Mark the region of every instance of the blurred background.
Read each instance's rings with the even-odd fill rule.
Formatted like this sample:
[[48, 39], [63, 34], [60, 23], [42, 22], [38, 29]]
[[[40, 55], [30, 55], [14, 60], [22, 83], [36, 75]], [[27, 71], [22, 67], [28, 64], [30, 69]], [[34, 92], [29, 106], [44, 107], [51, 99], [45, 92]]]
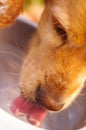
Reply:
[[28, 19], [37, 23], [39, 22], [39, 20], [44, 8], [44, 0], [25, 0], [24, 9], [22, 14], [20, 15]]

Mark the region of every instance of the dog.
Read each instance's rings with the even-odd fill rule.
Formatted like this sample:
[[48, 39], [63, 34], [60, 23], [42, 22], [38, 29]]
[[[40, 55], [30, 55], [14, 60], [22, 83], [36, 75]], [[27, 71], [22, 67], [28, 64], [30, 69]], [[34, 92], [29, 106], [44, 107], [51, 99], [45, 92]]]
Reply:
[[[32, 39], [28, 48], [28, 52], [24, 60], [23, 66], [21, 72], [20, 85], [21, 89], [21, 93], [22, 93], [24, 97], [33, 102], [40, 104], [47, 109], [52, 111], [56, 111], [64, 109], [72, 103], [78, 95], [84, 86], [84, 85], [86, 78], [86, 0], [77, 0], [79, 1], [73, 0], [54, 0], [48, 1], [50, 0], [45, 0], [45, 8], [40, 20], [38, 27]], [[22, 3], [24, 2], [19, 2], [18, 4]]]
[[61, 0], [51, 0], [53, 1], [46, 0], [45, 3], [46, 3], [44, 12], [43, 13], [36, 32], [32, 40], [28, 49], [29, 50], [24, 62], [21, 73], [21, 79], [20, 81], [21, 91], [25, 98], [27, 98], [33, 102], [37, 102], [46, 108], [53, 111], [57, 111], [61, 109], [63, 109], [70, 105], [75, 99], [83, 87], [86, 79], [86, 26], [86, 1], [84, 0], [77, 0], [79, 1], [73, 0], [65, 0], [67, 1]]

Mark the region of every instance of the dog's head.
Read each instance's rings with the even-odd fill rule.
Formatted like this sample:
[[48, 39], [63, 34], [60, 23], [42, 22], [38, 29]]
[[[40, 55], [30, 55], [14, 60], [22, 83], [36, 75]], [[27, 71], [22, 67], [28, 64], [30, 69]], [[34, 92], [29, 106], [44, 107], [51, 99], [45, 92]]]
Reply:
[[39, 103], [45, 107], [50, 110], [54, 110], [55, 111], [60, 109], [64, 106], [66, 106], [72, 102], [78, 94], [83, 86], [86, 78], [86, 25], [86, 1], [84, 0], [77, 0], [79, 1], [73, 0], [54, 0], [50, 2], [46, 0], [46, 4], [44, 12], [40, 21], [39, 26], [33, 39], [32, 39], [28, 54], [27, 55], [24, 62], [22, 69], [21, 78], [21, 90], [24, 96], [29, 99], [31, 100]]

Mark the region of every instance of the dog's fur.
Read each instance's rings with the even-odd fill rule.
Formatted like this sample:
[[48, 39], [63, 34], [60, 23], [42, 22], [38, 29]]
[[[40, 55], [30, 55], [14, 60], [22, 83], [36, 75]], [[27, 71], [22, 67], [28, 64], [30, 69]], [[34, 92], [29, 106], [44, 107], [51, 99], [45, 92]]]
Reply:
[[37, 30], [31, 42], [28, 53], [24, 61], [21, 74], [21, 79], [20, 81], [22, 94], [28, 99], [39, 103], [45, 107], [50, 110], [56, 111], [69, 105], [76, 97], [81, 90], [83, 88], [86, 77], [86, 0], [50, 0], [46, 0], [45, 10], [44, 11], [42, 16]]
[[84, 84], [86, 77], [86, 0], [77, 0], [79, 1], [73, 0], [53, 0], [51, 1], [47, 0], [46, 3], [45, 9], [41, 18], [38, 28], [34, 37], [31, 42], [31, 45], [29, 49], [30, 49], [25, 59], [24, 64], [22, 69], [21, 80], [21, 87], [23, 95], [27, 98], [33, 101], [37, 101], [38, 102], [48, 109], [56, 111], [68, 105], [73, 101], [80, 91], [84, 85]]
[[0, 0], [0, 28], [2, 28], [7, 27], [7, 26], [15, 21], [15, 19], [21, 11], [22, 11], [23, 7], [24, 0]]

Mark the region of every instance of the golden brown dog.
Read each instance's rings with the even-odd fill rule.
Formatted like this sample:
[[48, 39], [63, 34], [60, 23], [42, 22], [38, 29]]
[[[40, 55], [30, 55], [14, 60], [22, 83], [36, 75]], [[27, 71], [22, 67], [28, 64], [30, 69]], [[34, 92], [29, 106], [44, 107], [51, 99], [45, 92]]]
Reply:
[[33, 38], [28, 49], [29, 50], [24, 62], [22, 69], [21, 76], [20, 84], [22, 93], [25, 97], [32, 101], [37, 102], [44, 106], [45, 107], [50, 110], [56, 111], [69, 105], [76, 97], [83, 87], [86, 79], [86, 0], [46, 0], [45, 10], [44, 11], [42, 16], [37, 30], [34, 37]]

